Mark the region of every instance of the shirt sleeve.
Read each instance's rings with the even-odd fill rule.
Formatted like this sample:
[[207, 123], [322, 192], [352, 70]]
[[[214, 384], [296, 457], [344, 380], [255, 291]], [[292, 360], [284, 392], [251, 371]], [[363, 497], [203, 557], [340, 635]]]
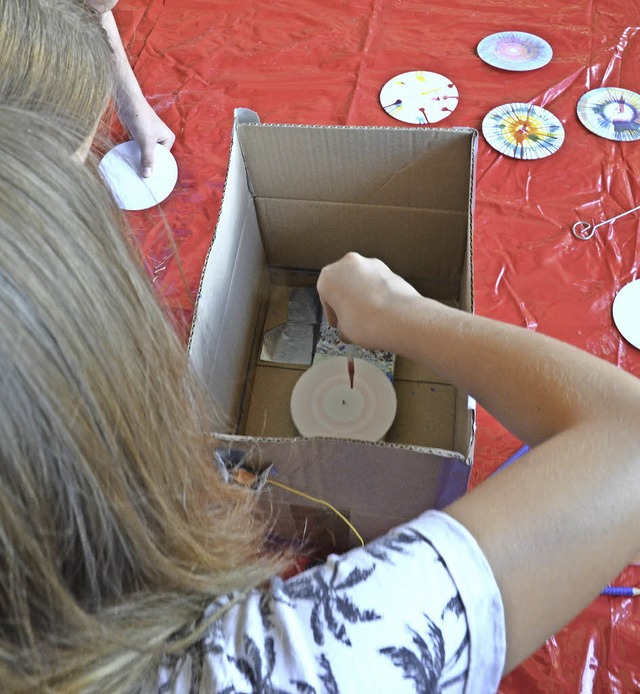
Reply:
[[[505, 660], [505, 634], [502, 601], [489, 565], [471, 534], [448, 514], [431, 510], [368, 545], [337, 556], [286, 581], [274, 579], [267, 590], [255, 591], [239, 599], [226, 598], [228, 608], [207, 634], [197, 650], [181, 663], [181, 670], [164, 691], [188, 692], [196, 678], [201, 692], [293, 692], [343, 694], [350, 692], [458, 692], [486, 694], [497, 690]], [[209, 609], [217, 612], [223, 604], [219, 601]]]

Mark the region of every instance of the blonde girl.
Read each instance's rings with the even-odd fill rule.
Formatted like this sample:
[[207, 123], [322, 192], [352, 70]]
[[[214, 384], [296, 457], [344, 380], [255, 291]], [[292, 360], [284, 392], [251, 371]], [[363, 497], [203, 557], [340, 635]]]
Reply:
[[99, 15], [82, 0], [0, 0], [0, 104], [16, 106], [59, 117], [84, 140], [90, 140], [112, 94], [114, 69], [113, 53]]
[[424, 364], [472, 395], [533, 449], [518, 462], [441, 511], [428, 511], [375, 541], [282, 581], [274, 575], [283, 563], [268, 553], [253, 493], [226, 482], [213, 464], [214, 448], [184, 354], [136, 262], [104, 190], [72, 156], [67, 134], [44, 117], [0, 108], [0, 680], [5, 691], [190, 693], [455, 692], [486, 694], [497, 690], [500, 678], [579, 612], [638, 550], [640, 533], [640, 381], [612, 365], [548, 337], [455, 310], [421, 295], [380, 261], [352, 253], [321, 270], [317, 288], [329, 319], [347, 339], [366, 347], [388, 349]]
[[75, 139], [48, 117], [4, 107], [0, 109], [0, 447], [0, 679], [3, 691], [126, 692], [157, 674], [161, 657], [184, 652], [198, 637], [198, 625], [212, 597], [256, 585], [274, 572], [274, 560], [258, 558], [264, 532], [247, 491], [224, 484], [213, 466], [213, 443], [205, 434], [207, 423], [199, 415], [186, 357], [135, 258], [104, 187], [70, 155]]

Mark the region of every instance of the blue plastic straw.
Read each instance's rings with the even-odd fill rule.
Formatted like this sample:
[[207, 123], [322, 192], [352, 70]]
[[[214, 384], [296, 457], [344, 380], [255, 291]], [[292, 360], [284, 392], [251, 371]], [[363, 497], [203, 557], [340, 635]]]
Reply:
[[600, 593], [604, 596], [619, 597], [633, 597], [640, 596], [640, 588], [617, 586], [609, 586]]

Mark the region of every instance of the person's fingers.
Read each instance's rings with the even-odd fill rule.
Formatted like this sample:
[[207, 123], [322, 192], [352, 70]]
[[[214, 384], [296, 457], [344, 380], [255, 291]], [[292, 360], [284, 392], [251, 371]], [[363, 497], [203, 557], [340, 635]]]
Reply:
[[175, 142], [176, 138], [175, 134], [169, 130], [167, 133], [158, 138], [158, 143], [164, 146], [168, 149], [171, 150]]
[[148, 177], [152, 174], [154, 165], [154, 151], [156, 142], [170, 150], [175, 142], [176, 137], [174, 133], [167, 128], [165, 133], [164, 130], [154, 141], [147, 138], [140, 138], [139, 143], [141, 151], [141, 155], [140, 172], [142, 177]]
[[153, 173], [154, 157], [155, 141], [151, 141], [146, 139], [141, 139], [139, 142], [141, 152], [140, 173], [142, 177], [147, 178]]
[[332, 327], [337, 327], [338, 322], [336, 313], [326, 302], [321, 299], [321, 303], [327, 320]]

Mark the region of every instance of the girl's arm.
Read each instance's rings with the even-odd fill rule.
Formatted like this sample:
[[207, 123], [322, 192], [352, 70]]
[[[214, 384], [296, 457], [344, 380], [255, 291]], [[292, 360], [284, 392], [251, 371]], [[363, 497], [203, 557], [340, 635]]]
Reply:
[[448, 381], [469, 392], [492, 414], [533, 449], [521, 460], [450, 505], [446, 511], [472, 532], [492, 566], [505, 606], [508, 672], [583, 609], [613, 577], [618, 574], [640, 547], [640, 381], [627, 373], [576, 348], [539, 334], [454, 309], [423, 297], [379, 261], [352, 254], [322, 270], [317, 287], [330, 320], [346, 339], [368, 348], [383, 348], [428, 365]]
[[102, 14], [102, 24], [109, 38], [115, 57], [115, 100], [119, 118], [128, 131], [131, 137], [137, 141], [141, 150], [141, 175], [146, 177], [151, 174], [154, 162], [154, 149], [157, 142], [171, 149], [175, 141], [175, 135], [155, 112], [145, 98], [129, 62], [111, 9], [115, 6], [118, 0], [88, 0], [89, 4]]

